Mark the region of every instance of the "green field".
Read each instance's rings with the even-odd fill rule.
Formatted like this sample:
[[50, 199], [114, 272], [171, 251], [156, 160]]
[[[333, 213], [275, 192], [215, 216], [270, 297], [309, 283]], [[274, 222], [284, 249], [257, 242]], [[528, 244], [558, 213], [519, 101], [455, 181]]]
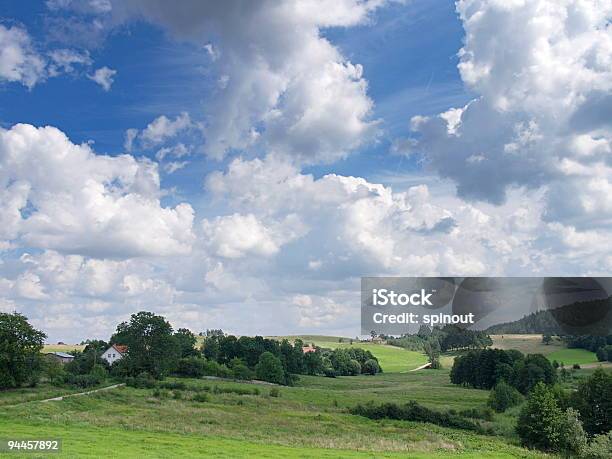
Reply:
[[518, 350], [525, 354], [532, 354], [539, 353], [545, 355], [550, 354], [556, 351], [561, 350], [566, 348], [566, 345], [557, 337], [553, 337], [553, 341], [547, 345], [542, 342], [542, 335], [538, 334], [508, 334], [504, 335], [490, 335], [493, 342], [492, 348], [496, 348], [505, 350], [512, 349]]
[[83, 345], [70, 345], [66, 344], [62, 345], [52, 344], [46, 344], [42, 351], [43, 353], [48, 352], [65, 352], [67, 353], [73, 351], [81, 351], [86, 347]]
[[449, 384], [448, 371], [427, 370], [418, 372], [335, 378], [301, 377], [296, 387], [282, 387], [278, 398], [269, 396], [269, 386], [220, 381], [184, 380], [194, 388], [215, 385], [223, 387], [259, 388], [260, 394], [246, 395], [210, 393], [208, 402], [192, 401], [195, 391], [182, 391], [178, 401], [169, 390], [164, 398], [155, 397], [152, 389], [120, 388], [85, 396], [70, 398], [57, 402], [33, 402], [15, 406], [5, 406], [0, 413], [0, 439], [12, 436], [56, 438], [63, 439], [63, 452], [59, 457], [91, 457], [108, 456], [111, 444], [113, 457], [167, 457], [171, 456], [248, 457], [365, 457], [445, 457], [449, 454], [460, 457], [539, 457], [539, 455], [517, 446], [508, 415], [497, 415], [491, 425], [498, 434], [487, 436], [425, 424], [402, 421], [374, 421], [346, 413], [348, 408], [366, 400], [403, 402], [413, 399], [425, 405], [442, 409], [451, 408], [462, 409], [483, 405], [488, 395], [486, 391], [458, 387]]
[[546, 355], [549, 360], [555, 360], [560, 363], [564, 363], [565, 367], [575, 364], [596, 364], [598, 361], [595, 353], [589, 351], [584, 349], [562, 349]]
[[422, 353], [408, 350], [394, 346], [355, 341], [350, 345], [350, 338], [342, 338], [343, 342], [339, 342], [340, 337], [308, 335], [302, 335], [298, 336], [274, 337], [270, 338], [279, 339], [287, 338], [290, 342], [300, 338], [305, 343], [309, 344], [313, 343], [317, 346], [330, 349], [355, 347], [370, 351], [378, 360], [384, 372], [390, 373], [405, 372], [416, 368], [427, 363], [427, 357]]

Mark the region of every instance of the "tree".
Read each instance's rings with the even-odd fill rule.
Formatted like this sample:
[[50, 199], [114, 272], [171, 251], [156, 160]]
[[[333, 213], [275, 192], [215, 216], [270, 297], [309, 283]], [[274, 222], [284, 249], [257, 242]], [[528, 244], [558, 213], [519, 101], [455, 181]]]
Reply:
[[538, 382], [528, 397], [527, 402], [520, 413], [516, 429], [523, 445], [540, 449], [555, 451], [559, 449], [562, 443], [563, 427], [562, 419], [563, 414], [556, 401], [551, 389], [542, 382]]
[[431, 364], [431, 368], [436, 369], [440, 369], [441, 365], [439, 357], [440, 357], [440, 345], [439, 340], [435, 337], [432, 336], [427, 339], [423, 346], [423, 349], [428, 358], [429, 363]]
[[324, 369], [323, 361], [321, 353], [319, 349], [317, 349], [313, 352], [309, 352], [304, 355], [304, 364], [306, 373], [310, 375], [315, 375], [323, 373]]
[[175, 339], [178, 345], [181, 358], [182, 357], [186, 357], [193, 356], [197, 354], [195, 347], [197, 340], [195, 335], [189, 330], [185, 328], [179, 328], [174, 334]]
[[136, 375], [146, 371], [156, 378], [162, 377], [175, 369], [178, 363], [180, 348], [174, 336], [172, 327], [164, 317], [156, 315], [150, 312], [140, 312], [132, 315], [130, 321], [119, 324], [116, 332], [111, 339], [111, 344], [122, 344], [128, 347], [127, 356], [120, 361], [129, 375]]
[[260, 355], [259, 361], [255, 367], [255, 372], [258, 379], [274, 383], [281, 384], [285, 384], [285, 377], [282, 363], [279, 358], [270, 352], [266, 351]]
[[549, 345], [552, 341], [552, 336], [548, 334], [544, 334], [546, 335], [543, 335], [542, 341], [545, 345]]
[[580, 412], [581, 417], [585, 430], [591, 435], [605, 433], [612, 429], [612, 373], [604, 371], [603, 369], [599, 368], [585, 381], [581, 383], [573, 394], [570, 404]]
[[491, 391], [488, 401], [488, 405], [496, 411], [499, 412], [503, 412], [509, 408], [520, 404], [523, 398], [521, 394], [513, 387], [508, 384], [505, 380], [500, 380]]
[[16, 312], [12, 314], [0, 313], [0, 389], [18, 387], [26, 383], [33, 385], [37, 383], [41, 367], [41, 358], [40, 354], [46, 335], [42, 332], [33, 328], [28, 322], [27, 318], [23, 315]]

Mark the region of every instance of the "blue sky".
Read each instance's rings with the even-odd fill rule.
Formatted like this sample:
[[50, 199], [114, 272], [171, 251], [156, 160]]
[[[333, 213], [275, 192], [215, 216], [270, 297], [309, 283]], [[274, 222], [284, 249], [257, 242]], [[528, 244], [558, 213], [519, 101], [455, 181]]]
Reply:
[[367, 275], [607, 275], [612, 267], [612, 256], [606, 248], [612, 221], [612, 130], [607, 112], [612, 89], [611, 6], [599, 0], [529, 0], [510, 4], [493, 0], [365, 0], [241, 1], [88, 0], [0, 1], [0, 310], [22, 310], [55, 340], [107, 337], [118, 321], [143, 308], [166, 314], [176, 326], [226, 329], [238, 333], [358, 333], [359, 277]]

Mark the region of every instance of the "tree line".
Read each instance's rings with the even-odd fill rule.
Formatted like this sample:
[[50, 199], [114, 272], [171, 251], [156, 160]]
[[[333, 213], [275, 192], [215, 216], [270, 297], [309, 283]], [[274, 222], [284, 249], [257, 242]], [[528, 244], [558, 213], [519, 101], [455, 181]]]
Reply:
[[[221, 330], [208, 330], [203, 336], [203, 345], [197, 349], [197, 336], [186, 328], [175, 330], [163, 316], [144, 311], [132, 315], [129, 321], [120, 323], [109, 340], [87, 340], [84, 350], [71, 352], [75, 359], [65, 365], [50, 359], [44, 359], [41, 353], [46, 335], [29, 324], [26, 317], [20, 314], [0, 314], [0, 389], [18, 387], [25, 385], [35, 386], [43, 373], [52, 384], [88, 387], [98, 385], [110, 376], [120, 379], [138, 378], [142, 381], [163, 378], [171, 374], [190, 377], [213, 376], [245, 380], [258, 379], [278, 384], [291, 385], [299, 375], [324, 375], [329, 377], [377, 373], [382, 371], [377, 359], [369, 351], [358, 348], [338, 349], [311, 348], [310, 352], [303, 353], [304, 344], [300, 339], [291, 344], [288, 340], [277, 341], [259, 336], [254, 337], [225, 335]], [[111, 366], [101, 358], [102, 353], [113, 344], [127, 346], [127, 353]]]

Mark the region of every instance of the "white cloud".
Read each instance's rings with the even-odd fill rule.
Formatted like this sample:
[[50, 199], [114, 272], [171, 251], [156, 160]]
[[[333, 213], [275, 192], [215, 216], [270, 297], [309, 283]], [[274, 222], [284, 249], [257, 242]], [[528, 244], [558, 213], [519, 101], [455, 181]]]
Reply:
[[78, 253], [128, 257], [138, 255], [163, 255], [189, 252], [194, 236], [192, 232], [193, 210], [189, 204], [180, 204], [174, 208], [161, 208], [159, 178], [156, 165], [146, 160], [139, 161], [128, 155], [113, 157], [96, 155], [89, 146], [72, 144], [62, 132], [52, 127], [38, 128], [20, 123], [9, 130], [0, 129], [0, 194], [4, 195], [2, 218], [8, 225], [0, 231], [0, 236], [19, 244]]
[[0, 24], [0, 81], [5, 80], [9, 82], [18, 82], [31, 89], [36, 83], [46, 78], [46, 73], [45, 69], [46, 63], [44, 58], [36, 51], [26, 30], [18, 26], [12, 26], [8, 28]]
[[166, 173], [171, 174], [175, 173], [177, 171], [186, 167], [189, 163], [188, 161], [175, 161], [165, 164], [163, 168]]
[[608, 192], [612, 185], [611, 169], [606, 167], [612, 140], [611, 110], [612, 92], [612, 29], [608, 26], [612, 15], [612, 2], [596, 0], [554, 0], [504, 1], [462, 0], [456, 4], [466, 33], [464, 46], [460, 52], [459, 70], [464, 83], [480, 97], [461, 109], [455, 109], [434, 117], [414, 117], [412, 125], [415, 135], [409, 153], [422, 152], [426, 165], [442, 176], [456, 182], [459, 196], [501, 204], [512, 187], [542, 188], [548, 191], [546, 219], [582, 228], [610, 224], [612, 213]]
[[371, 12], [386, 2], [379, 0], [333, 0], [305, 1], [301, 0], [249, 2], [234, 0], [218, 3], [193, 0], [172, 4], [162, 0], [110, 1], [110, 7], [101, 9], [88, 4], [54, 5], [55, 8], [68, 7], [78, 11], [92, 13], [101, 27], [111, 28], [131, 19], [143, 19], [163, 27], [174, 37], [195, 43], [202, 52], [210, 56], [219, 77], [218, 96], [206, 106], [205, 151], [211, 158], [222, 159], [230, 150], [260, 147], [276, 153], [288, 155], [303, 163], [331, 162], [348, 155], [350, 151], [373, 139], [377, 133], [377, 123], [369, 119], [373, 103], [367, 95], [367, 83], [362, 74], [362, 66], [351, 62], [320, 33], [323, 28], [352, 26], [367, 23]]
[[145, 144], [152, 145], [156, 145], [162, 143], [168, 139], [174, 137], [180, 132], [193, 126], [188, 114], [183, 112], [173, 120], [170, 119], [163, 115], [160, 116], [151, 122], [140, 134], [140, 138]]
[[75, 71], [75, 65], [84, 66], [88, 66], [92, 64], [92, 60], [87, 52], [82, 53], [71, 49], [57, 49], [49, 52], [49, 56], [52, 62], [49, 66], [48, 71], [50, 76], [56, 76], [63, 72], [66, 73], [71, 73]]
[[114, 77], [117, 73], [117, 71], [105, 66], [95, 70], [93, 74], [86, 76], [90, 79], [102, 87], [104, 91], [108, 92], [114, 82]]

